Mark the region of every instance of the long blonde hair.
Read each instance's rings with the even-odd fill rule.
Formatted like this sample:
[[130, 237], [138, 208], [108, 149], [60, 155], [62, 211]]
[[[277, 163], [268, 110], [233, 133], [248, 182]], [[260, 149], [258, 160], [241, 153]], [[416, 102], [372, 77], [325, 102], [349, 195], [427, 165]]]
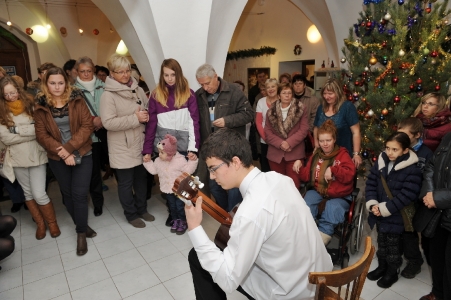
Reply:
[[323, 112], [326, 113], [329, 109], [330, 104], [326, 102], [323, 95], [325, 91], [329, 91], [335, 93], [337, 98], [336, 102], [333, 105], [333, 112], [336, 113], [338, 112], [341, 106], [345, 101], [346, 99], [343, 91], [339, 83], [336, 79], [328, 79], [321, 90], [321, 101]]
[[47, 104], [52, 107], [56, 106], [56, 101], [54, 100], [52, 95], [49, 90], [47, 84], [48, 80], [51, 75], [62, 75], [64, 79], [65, 83], [65, 90], [61, 97], [62, 103], [65, 105], [69, 100], [70, 96], [72, 92], [72, 87], [69, 82], [66, 74], [62, 68], [58, 67], [55, 67], [50, 69], [46, 72], [41, 84], [41, 91], [37, 96], [38, 98], [42, 96], [45, 96]]
[[167, 107], [167, 101], [169, 96], [169, 92], [164, 79], [164, 69], [165, 67], [174, 71], [176, 79], [175, 86], [175, 107], [178, 108], [182, 107], [188, 100], [190, 98], [191, 94], [187, 79], [183, 75], [183, 73], [180, 64], [175, 59], [169, 58], [171, 59], [166, 59], [162, 62], [159, 81], [157, 86], [152, 93], [152, 95], [162, 106]]
[[[445, 97], [439, 93], [432, 92], [427, 94], [422, 97], [418, 107], [417, 107], [412, 116], [415, 117], [422, 111], [422, 102], [423, 102], [431, 98], [436, 98], [438, 103], [438, 107], [436, 114], [442, 111], [446, 108], [447, 101]], [[433, 117], [436, 115], [432, 116]]]

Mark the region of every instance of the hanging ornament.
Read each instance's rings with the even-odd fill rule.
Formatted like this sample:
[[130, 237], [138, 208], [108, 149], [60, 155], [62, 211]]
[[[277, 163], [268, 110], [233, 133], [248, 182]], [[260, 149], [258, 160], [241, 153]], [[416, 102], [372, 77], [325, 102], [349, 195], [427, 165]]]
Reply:
[[435, 50], [433, 50], [430, 54], [430, 56], [435, 58], [436, 57], [438, 56], [438, 52]]
[[372, 56], [369, 60], [369, 62], [371, 65], [375, 65], [377, 63], [377, 59], [374, 55], [373, 53]]
[[385, 117], [384, 115], [380, 115], [379, 119], [382, 121], [386, 118]]
[[343, 56], [340, 60], [341, 63], [345, 63], [346, 62], [346, 58], [344, 57]]
[[384, 19], [388, 21], [389, 20], [391, 19], [391, 15], [387, 12], [384, 17]]
[[377, 161], [377, 157], [373, 156], [375, 157], [372, 157], [372, 161], [375, 162]]
[[422, 83], [422, 79], [420, 78], [419, 77], [416, 81], [417, 84], [421, 85]]
[[367, 29], [371, 28], [372, 24], [372, 22], [371, 21], [367, 21], [366, 24]]
[[67, 36], [67, 29], [64, 27], [60, 27], [60, 29], [59, 29], [62, 36], [65, 37]]
[[436, 64], [436, 59], [432, 59], [431, 62], [431, 64]]
[[424, 65], [427, 61], [427, 56], [423, 56], [423, 63]]
[[384, 108], [381, 113], [383, 113], [381, 114], [385, 116], [389, 113], [388, 110], [385, 108]]
[[366, 150], [365, 149], [362, 153], [362, 157], [365, 159], [367, 159], [369, 156], [369, 152]]
[[387, 46], [387, 42], [385, 41], [384, 40], [381, 44], [381, 46], [385, 48]]
[[396, 95], [394, 98], [394, 102], [397, 103], [399, 103], [401, 99], [400, 96]]
[[424, 54], [427, 55], [431, 52], [430, 51], [428, 48], [424, 48], [423, 51]]
[[348, 101], [352, 101], [351, 102], [354, 100], [352, 95], [350, 95], [347, 97]]
[[374, 115], [374, 112], [371, 108], [367, 113], [368, 116], [370, 117]]
[[98, 35], [99, 34], [99, 30], [97, 29], [95, 29], [91, 32], [95, 35]]
[[25, 28], [27, 29], [25, 31], [27, 35], [32, 35], [33, 33], [33, 29], [29, 28]]
[[422, 85], [421, 84], [417, 85], [417, 89], [416, 87], [417, 91], [421, 91], [422, 89]]
[[405, 52], [402, 48], [398, 53], [399, 56], [401, 57], [405, 55]]
[[370, 69], [366, 66], [364, 69], [367, 73], [369, 70]]
[[395, 84], [399, 82], [399, 78], [397, 76], [392, 78], [392, 83], [393, 83]]
[[[428, 12], [428, 15], [431, 11], [432, 3], [428, 3], [428, 6], [425, 10], [427, 14]], [[428, 1], [431, 2], [433, 1]]]
[[412, 92], [415, 88], [414, 84], [411, 84], [409, 87], [409, 88]]
[[440, 90], [440, 86], [438, 83], [435, 87], [435, 91], [439, 91]]
[[417, 97], [421, 98], [424, 94], [423, 91], [419, 91], [418, 93], [417, 91]]
[[401, 5], [405, 4], [404, 3], [404, 0], [398, 0], [398, 4]]

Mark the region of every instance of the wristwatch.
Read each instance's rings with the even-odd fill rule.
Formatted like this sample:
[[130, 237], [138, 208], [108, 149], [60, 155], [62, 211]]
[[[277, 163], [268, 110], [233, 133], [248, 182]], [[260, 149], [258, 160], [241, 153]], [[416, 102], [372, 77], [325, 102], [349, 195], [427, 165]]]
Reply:
[[353, 152], [353, 156], [358, 155], [359, 155], [359, 152]]

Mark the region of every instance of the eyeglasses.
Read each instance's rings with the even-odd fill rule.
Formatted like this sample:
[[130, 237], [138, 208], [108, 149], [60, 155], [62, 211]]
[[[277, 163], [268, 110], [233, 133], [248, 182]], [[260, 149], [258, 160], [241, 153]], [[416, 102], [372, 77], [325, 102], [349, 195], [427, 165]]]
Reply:
[[88, 74], [92, 73], [92, 70], [82, 70], [78, 72], [84, 74], [86, 73]]
[[131, 72], [130, 68], [129, 70], [116, 72], [117, 71], [114, 71], [112, 72], [118, 75], [122, 76], [126, 74], [130, 74]]
[[6, 98], [10, 98], [15, 96], [19, 94], [18, 93], [16, 90], [16, 92], [12, 92], [8, 94], [5, 93], [4, 96]]
[[426, 102], [424, 101], [420, 103], [424, 106], [431, 107], [438, 106], [438, 104], [430, 103], [432, 102]]
[[225, 162], [224, 162], [220, 164], [215, 167], [209, 167], [208, 170], [211, 174], [215, 174], [216, 170], [217, 170], [222, 166], [227, 163]]

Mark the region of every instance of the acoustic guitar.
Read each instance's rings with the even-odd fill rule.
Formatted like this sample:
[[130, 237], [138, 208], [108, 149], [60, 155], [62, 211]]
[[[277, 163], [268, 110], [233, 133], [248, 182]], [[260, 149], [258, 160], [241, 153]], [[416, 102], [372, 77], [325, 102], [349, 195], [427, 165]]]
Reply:
[[191, 204], [186, 201], [191, 201], [194, 205], [200, 195], [203, 200], [202, 205], [202, 209], [222, 225], [219, 228], [214, 240], [216, 246], [222, 250], [225, 248], [230, 237], [229, 234], [230, 227], [237, 209], [238, 209], [238, 205], [229, 213], [222, 208], [202, 192], [200, 190], [203, 186], [198, 177], [195, 177], [185, 172], [183, 172], [175, 181], [172, 190], [176, 195], [176, 196], [189, 205]]

